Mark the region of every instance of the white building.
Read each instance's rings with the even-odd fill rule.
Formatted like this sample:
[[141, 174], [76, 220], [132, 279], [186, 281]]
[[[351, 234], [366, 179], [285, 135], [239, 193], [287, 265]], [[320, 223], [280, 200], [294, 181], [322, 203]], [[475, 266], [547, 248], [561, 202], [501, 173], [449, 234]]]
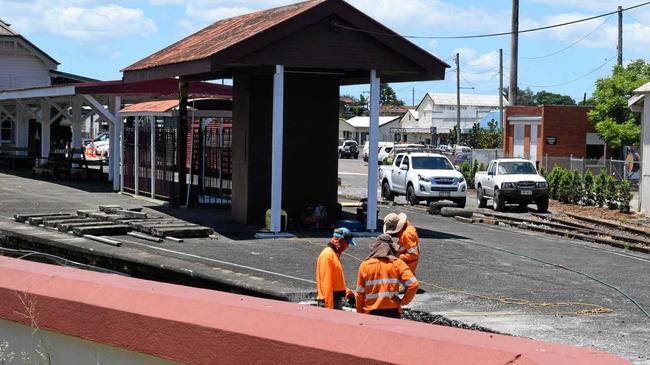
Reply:
[[[366, 116], [358, 116], [347, 120], [346, 123], [354, 128], [355, 131], [352, 139], [356, 140], [362, 146], [368, 139], [369, 133], [370, 117]], [[379, 141], [389, 142], [393, 140], [393, 134], [391, 130], [399, 127], [400, 120], [400, 116], [379, 116]]]
[[[457, 95], [452, 93], [427, 93], [414, 111], [408, 113], [403, 116], [399, 127], [393, 131], [395, 140], [412, 143], [423, 143], [430, 144], [433, 139], [438, 139], [434, 144], [439, 142], [440, 138], [444, 139], [457, 123]], [[461, 94], [461, 130], [463, 134], [468, 133], [470, 129], [491, 111], [499, 107], [498, 95]], [[508, 102], [504, 97], [502, 105], [507, 106]]]

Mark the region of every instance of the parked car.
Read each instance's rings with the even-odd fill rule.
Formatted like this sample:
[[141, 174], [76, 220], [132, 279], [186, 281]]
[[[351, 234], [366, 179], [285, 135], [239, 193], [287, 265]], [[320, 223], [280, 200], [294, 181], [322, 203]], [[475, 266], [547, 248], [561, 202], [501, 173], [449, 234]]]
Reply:
[[398, 195], [405, 195], [407, 200], [411, 205], [415, 205], [422, 201], [431, 202], [441, 200], [451, 200], [461, 207], [465, 207], [467, 190], [467, 184], [462, 174], [456, 170], [447, 157], [441, 154], [422, 152], [415, 152], [411, 153], [400, 153], [396, 155], [392, 165], [379, 166], [379, 175], [381, 183], [381, 195], [384, 200], [391, 201]]
[[378, 163], [379, 165], [383, 164], [384, 159], [388, 157], [394, 148], [394, 145], [386, 145], [379, 148], [378, 157]]
[[[363, 159], [366, 163], [368, 160], [369, 147], [369, 143], [370, 142], [366, 141], [363, 148], [363, 154], [362, 152]], [[393, 142], [384, 142], [380, 141], [379, 143], [378, 141], [378, 148], [379, 148], [378, 152], [381, 152], [382, 147], [383, 147], [387, 146], [392, 147], [396, 144]], [[380, 165], [383, 159], [379, 158], [378, 160]]]
[[495, 210], [500, 211], [504, 211], [506, 204], [510, 203], [519, 204], [520, 207], [524, 207], [533, 202], [536, 204], [539, 212], [547, 212], [549, 202], [547, 181], [540, 175], [531, 161], [523, 159], [498, 159], [490, 162], [486, 171], [477, 172], [475, 176], [475, 182], [477, 190], [477, 198], [480, 208], [486, 208], [488, 199], [491, 199]]
[[359, 155], [359, 147], [357, 142], [353, 140], [345, 140], [338, 149], [339, 158], [352, 158], [357, 159]]
[[88, 144], [85, 147], [85, 153], [87, 157], [98, 157], [107, 158], [109, 155], [110, 138], [108, 133], [101, 133]]

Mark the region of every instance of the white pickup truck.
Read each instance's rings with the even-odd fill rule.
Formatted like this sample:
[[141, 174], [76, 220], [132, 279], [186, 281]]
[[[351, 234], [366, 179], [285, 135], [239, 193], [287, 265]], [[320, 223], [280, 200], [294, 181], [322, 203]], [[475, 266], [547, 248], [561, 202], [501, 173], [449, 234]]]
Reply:
[[461, 207], [465, 207], [467, 190], [467, 184], [463, 176], [444, 155], [431, 153], [418, 152], [408, 153], [397, 153], [392, 165], [380, 166], [378, 176], [382, 186], [381, 193], [383, 200], [392, 201], [397, 195], [405, 195], [407, 200], [412, 206], [422, 201], [430, 202], [440, 200], [451, 200]]
[[487, 200], [492, 199], [493, 206], [495, 210], [500, 211], [504, 210], [507, 203], [516, 203], [522, 208], [533, 202], [536, 204], [539, 212], [547, 212], [549, 203], [548, 190], [548, 185], [545, 179], [540, 175], [531, 161], [518, 158], [513, 159], [499, 159], [491, 161], [488, 166], [487, 171], [477, 172], [475, 178], [476, 190], [480, 208], [485, 208], [487, 205]]

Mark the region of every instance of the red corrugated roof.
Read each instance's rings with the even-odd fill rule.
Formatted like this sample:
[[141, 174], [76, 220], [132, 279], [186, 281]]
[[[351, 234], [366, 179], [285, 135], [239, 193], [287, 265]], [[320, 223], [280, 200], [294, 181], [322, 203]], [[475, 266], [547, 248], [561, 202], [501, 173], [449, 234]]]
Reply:
[[236, 44], [320, 4], [328, 0], [312, 0], [304, 2], [243, 15], [219, 21], [195, 33], [148, 57], [129, 66], [121, 71], [133, 71], [182, 62], [205, 59]]
[[[102, 95], [139, 96], [166, 96], [168, 97], [177, 96], [179, 91], [179, 81], [176, 79], [168, 78], [164, 79], [130, 82], [126, 82], [121, 80], [115, 81], [88, 82], [75, 84], [77, 94]], [[232, 100], [232, 87], [228, 85], [222, 85], [204, 82], [193, 81], [188, 83], [188, 92], [191, 97], [201, 97], [218, 98], [228, 100]]]
[[167, 112], [175, 108], [179, 105], [179, 100], [163, 100], [161, 101], [156, 101], [144, 102], [128, 106], [122, 109], [119, 113], [127, 113], [150, 112]]

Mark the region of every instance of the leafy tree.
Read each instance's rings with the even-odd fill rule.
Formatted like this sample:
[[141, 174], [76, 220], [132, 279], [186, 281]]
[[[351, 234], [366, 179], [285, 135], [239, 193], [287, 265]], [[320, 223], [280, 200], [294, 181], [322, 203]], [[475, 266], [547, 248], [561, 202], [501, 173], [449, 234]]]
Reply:
[[539, 92], [534, 95], [533, 100], [534, 105], [577, 105], [574, 99], [567, 95], [563, 95], [555, 93], [548, 92], [543, 90]]
[[607, 176], [606, 189], [605, 193], [606, 193], [607, 204], [609, 209], [614, 210], [618, 208], [618, 193], [617, 184], [615, 180], [612, 176]]
[[571, 203], [572, 199], [573, 175], [569, 170], [563, 170], [559, 181], [558, 196], [558, 200], [563, 203], [567, 204]]
[[619, 212], [626, 213], [630, 213], [630, 202], [632, 198], [631, 190], [631, 186], [629, 180], [623, 180], [618, 184]]
[[564, 169], [556, 165], [551, 171], [547, 180], [549, 187], [549, 198], [558, 200], [559, 194], [560, 181], [564, 173]]
[[577, 170], [574, 170], [572, 174], [571, 181], [571, 191], [569, 200], [571, 204], [578, 205], [580, 204], [583, 198], [584, 192], [582, 182], [582, 178], [580, 174]]
[[503, 143], [503, 139], [501, 130], [499, 129], [496, 121], [492, 120], [488, 122], [488, 128], [479, 129], [477, 133], [477, 148], [482, 149], [490, 149], [501, 148]]
[[381, 83], [380, 86], [380, 103], [383, 105], [388, 105], [403, 106], [405, 103], [401, 100], [397, 99], [396, 93], [389, 84]]
[[460, 165], [459, 167], [460, 171], [463, 175], [467, 183], [468, 187], [468, 189], [473, 189], [474, 187], [474, 174], [472, 173], [472, 169], [470, 163], [467, 161], [463, 161]]
[[481, 129], [479, 123], [475, 123], [472, 127], [473, 128], [469, 131], [468, 140], [468, 146], [472, 148], [479, 148], [481, 147], [478, 147], [479, 135], [481, 133]]
[[595, 182], [594, 177], [591, 171], [587, 170], [583, 177], [584, 198], [583, 201], [585, 205], [590, 206], [595, 205], [594, 188], [594, 184]]
[[606, 174], [604, 170], [601, 170], [596, 179], [594, 186], [594, 190], [595, 202], [597, 206], [601, 207], [605, 205], [606, 197], [607, 184], [607, 180], [608, 176]]
[[453, 128], [450, 131], [447, 140], [449, 145], [463, 144], [464, 140], [463, 139], [462, 133], [461, 135], [461, 139], [460, 143], [457, 143], [457, 133], [458, 129], [457, 128], [457, 124], [454, 124]]
[[[526, 106], [535, 106], [534, 98], [534, 94], [530, 88], [523, 90], [518, 88], [517, 97], [517, 105]], [[510, 100], [510, 95], [508, 86], [504, 90], [505, 95], [508, 100]]]
[[627, 104], [628, 100], [632, 95], [633, 90], [650, 81], [650, 65], [642, 60], [637, 60], [624, 67], [615, 65], [612, 77], [599, 79], [596, 83], [596, 89], [594, 93], [594, 109], [588, 113], [589, 120], [595, 125], [597, 131], [609, 146], [617, 148], [625, 144], [629, 144], [639, 141], [640, 135], [640, 118], [638, 114], [631, 111]]

